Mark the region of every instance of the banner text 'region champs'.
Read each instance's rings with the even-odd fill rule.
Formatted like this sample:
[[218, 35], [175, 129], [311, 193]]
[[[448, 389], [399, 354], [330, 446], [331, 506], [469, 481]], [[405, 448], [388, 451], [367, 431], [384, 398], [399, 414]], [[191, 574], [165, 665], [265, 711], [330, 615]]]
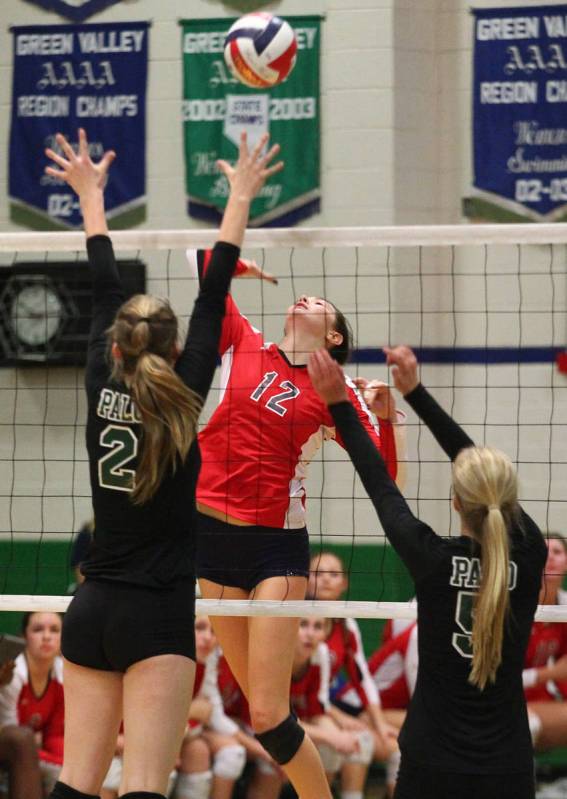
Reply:
[[183, 71], [184, 93], [183, 107], [186, 185], [189, 216], [210, 221], [218, 222], [228, 198], [228, 182], [216, 166], [217, 159], [236, 160], [241, 130], [246, 130], [252, 145], [265, 131], [269, 132], [272, 143], [280, 143], [286, 166], [284, 172], [272, 177], [252, 204], [250, 225], [291, 225], [320, 211], [319, 155], [320, 151], [319, 76], [320, 17], [285, 17], [294, 29], [298, 43], [297, 64], [288, 79], [278, 86], [264, 90], [249, 89], [233, 78], [223, 59], [224, 38], [234, 19], [187, 20], [182, 22]]
[[82, 223], [78, 199], [64, 182], [45, 174], [44, 169], [48, 162], [43, 153], [47, 146], [59, 152], [55, 134], [61, 132], [76, 147], [78, 127], [86, 128], [91, 156], [97, 161], [107, 149], [115, 149], [119, 157], [112, 168], [105, 196], [108, 217], [113, 226], [128, 226], [143, 221], [145, 214], [145, 149], [148, 24], [144, 22], [93, 25], [13, 27], [14, 58], [9, 183], [11, 218], [17, 223], [40, 229], [81, 227]]
[[474, 74], [474, 197], [464, 202], [467, 215], [502, 220], [564, 221], [567, 217], [567, 4], [515, 8], [475, 9]]

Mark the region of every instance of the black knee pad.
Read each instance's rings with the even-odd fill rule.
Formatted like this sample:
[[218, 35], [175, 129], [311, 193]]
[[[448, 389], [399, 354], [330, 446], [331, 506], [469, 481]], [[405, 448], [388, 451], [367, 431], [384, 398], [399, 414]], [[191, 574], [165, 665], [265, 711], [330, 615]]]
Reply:
[[276, 727], [261, 733], [255, 735], [256, 738], [264, 748], [278, 764], [284, 765], [290, 761], [297, 752], [301, 745], [305, 736], [305, 732], [302, 727], [298, 724], [296, 717], [291, 714]]
[[101, 799], [98, 795], [85, 794], [64, 783], [57, 781], [48, 799]]

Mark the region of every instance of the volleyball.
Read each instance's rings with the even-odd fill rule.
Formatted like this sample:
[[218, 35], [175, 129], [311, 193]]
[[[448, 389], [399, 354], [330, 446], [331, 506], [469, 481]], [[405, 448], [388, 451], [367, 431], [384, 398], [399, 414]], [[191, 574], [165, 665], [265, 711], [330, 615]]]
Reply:
[[245, 85], [254, 88], [268, 88], [276, 85], [285, 80], [293, 68], [296, 60], [297, 42], [293, 29], [288, 23], [279, 17], [266, 13], [258, 12], [246, 15], [238, 19], [230, 28], [225, 39], [224, 50], [225, 61], [234, 77]]

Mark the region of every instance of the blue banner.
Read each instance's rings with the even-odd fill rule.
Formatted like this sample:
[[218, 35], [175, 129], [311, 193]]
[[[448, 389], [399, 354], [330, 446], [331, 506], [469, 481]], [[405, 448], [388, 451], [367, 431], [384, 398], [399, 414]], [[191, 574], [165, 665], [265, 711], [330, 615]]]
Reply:
[[115, 149], [118, 157], [112, 167], [105, 197], [108, 217], [113, 226], [131, 226], [145, 219], [145, 161], [146, 97], [148, 46], [148, 22], [22, 27], [12, 28], [14, 48], [12, 115], [10, 142], [9, 191], [12, 220], [19, 224], [41, 229], [77, 228], [83, 225], [77, 197], [64, 183], [45, 174], [45, 166], [49, 163], [43, 152], [46, 146], [58, 151], [54, 135], [60, 131], [76, 146], [78, 127], [86, 129], [92, 158], [97, 161], [106, 149]]
[[530, 7], [474, 9], [474, 177], [475, 197], [469, 201], [467, 215], [491, 219], [520, 219], [536, 221], [559, 221], [567, 218], [567, 4]]
[[59, 14], [75, 22], [82, 22], [91, 16], [120, 1], [121, 0], [28, 0], [28, 1], [45, 9]]

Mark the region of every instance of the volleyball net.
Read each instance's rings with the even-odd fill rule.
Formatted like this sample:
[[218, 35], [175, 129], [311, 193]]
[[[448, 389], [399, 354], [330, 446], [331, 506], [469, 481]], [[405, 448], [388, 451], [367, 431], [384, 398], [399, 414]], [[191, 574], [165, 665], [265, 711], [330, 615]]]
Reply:
[[[472, 225], [379, 228], [248, 230], [243, 253], [279, 278], [277, 287], [260, 280], [234, 280], [233, 294], [241, 311], [269, 342], [281, 340], [286, 310], [300, 294], [327, 297], [346, 314], [354, 330], [355, 348], [346, 374], [389, 381], [381, 347], [403, 343], [413, 347], [419, 359], [422, 381], [477, 443], [494, 445], [508, 453], [518, 468], [523, 506], [545, 532], [567, 535], [566, 509], [567, 461], [567, 226], [558, 225]], [[89, 293], [83, 233], [0, 233], [0, 596], [0, 611], [64, 610], [69, 601], [67, 586], [72, 582], [71, 555], [77, 530], [92, 516], [85, 438], [86, 405], [80, 351], [87, 335]], [[330, 549], [341, 557], [349, 577], [349, 590], [340, 602], [266, 603], [199, 600], [198, 609], [216, 615], [323, 615], [365, 618], [412, 617], [410, 578], [386, 541], [376, 515], [345, 453], [333, 442], [327, 442], [311, 464], [307, 487], [307, 520], [313, 554]], [[185, 324], [199, 288], [187, 265], [185, 249], [211, 247], [217, 231], [128, 231], [111, 233], [115, 250], [133, 290], [138, 290], [145, 263], [145, 291], [168, 298]], [[450, 504], [450, 463], [402, 398], [396, 399], [407, 415], [405, 452], [399, 453], [405, 475], [404, 493], [415, 513], [441, 535], [459, 535], [458, 520]], [[567, 608], [540, 608], [540, 618], [567, 621]], [[216, 382], [201, 421], [205, 424], [220, 397]]]

